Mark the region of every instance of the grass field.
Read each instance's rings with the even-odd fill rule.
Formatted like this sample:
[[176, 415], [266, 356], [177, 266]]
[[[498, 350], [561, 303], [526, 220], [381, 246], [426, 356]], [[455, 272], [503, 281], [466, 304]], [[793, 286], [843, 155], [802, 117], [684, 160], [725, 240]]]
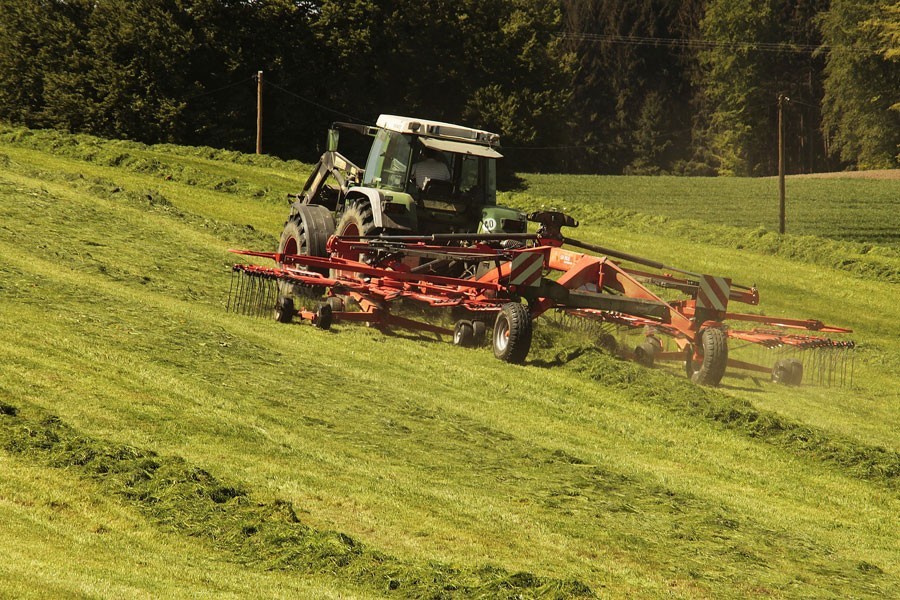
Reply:
[[[688, 219], [752, 229], [778, 231], [779, 219], [778, 187], [777, 178], [683, 177], [657, 177], [578, 176], [534, 174], [522, 176], [530, 195], [549, 204], [590, 211], [596, 205], [677, 219]], [[900, 250], [900, 232], [897, 227], [897, 216], [900, 212], [900, 172], [892, 171], [893, 178], [863, 177], [849, 172], [846, 177], [789, 176], [786, 180], [786, 231], [792, 234], [809, 235], [890, 247]]]
[[[897, 229], [897, 181], [873, 182], [858, 198], [873, 198], [868, 225], [852, 234], [829, 222], [783, 238], [762, 230], [743, 200], [761, 195], [765, 180], [581, 179], [573, 189], [554, 176], [524, 176], [531, 189], [503, 195], [503, 201], [524, 209], [562, 204], [583, 222], [573, 237], [759, 285], [767, 313], [811, 317], [854, 328], [859, 345], [852, 387], [784, 386], [728, 375], [719, 389], [696, 388], [674, 369], [643, 369], [593, 349], [551, 344], [553, 326], [539, 323], [536, 345], [524, 367], [501, 364], [486, 349], [466, 350], [432, 338], [341, 324], [328, 331], [225, 313], [233, 246], [271, 250], [287, 213], [286, 193], [298, 191], [309, 172], [303, 165], [204, 149], [157, 147], [0, 126], [0, 544], [7, 552], [0, 566], [1, 597], [520, 597], [831, 598], [900, 596], [900, 374]], [[844, 182], [795, 180], [788, 190], [812, 204], [842, 193]], [[656, 207], [684, 186], [722, 186], [713, 212], [705, 194], [681, 197], [691, 210], [667, 212]]]

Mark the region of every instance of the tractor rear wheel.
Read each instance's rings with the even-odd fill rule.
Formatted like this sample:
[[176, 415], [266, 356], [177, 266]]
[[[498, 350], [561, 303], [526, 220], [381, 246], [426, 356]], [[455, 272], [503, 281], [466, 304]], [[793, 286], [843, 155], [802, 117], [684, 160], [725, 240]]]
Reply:
[[515, 364], [520, 364], [524, 361], [530, 349], [533, 331], [531, 314], [526, 306], [520, 303], [507, 303], [502, 306], [495, 322], [493, 334], [493, 348], [495, 356], [501, 360]]
[[691, 377], [693, 382], [702, 385], [717, 386], [724, 375], [727, 365], [728, 358], [727, 335], [722, 329], [714, 328], [708, 328], [701, 331], [699, 337], [699, 343], [702, 350], [702, 362]]
[[[374, 222], [373, 213], [369, 199], [358, 198], [347, 202], [335, 230], [335, 236], [369, 236], [377, 233]], [[356, 273], [339, 271], [332, 269], [331, 278], [342, 274], [346, 277], [360, 277]], [[357, 261], [361, 261], [362, 255], [356, 254], [352, 255], [342, 255], [341, 258]]]
[[337, 236], [367, 236], [375, 233], [375, 227], [372, 208], [370, 202], [366, 199], [362, 198], [348, 201], [335, 230]]

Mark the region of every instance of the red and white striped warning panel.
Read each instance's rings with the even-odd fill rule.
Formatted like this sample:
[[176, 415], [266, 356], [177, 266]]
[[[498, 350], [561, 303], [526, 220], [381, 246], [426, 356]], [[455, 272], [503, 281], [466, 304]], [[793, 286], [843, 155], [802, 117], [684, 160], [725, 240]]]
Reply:
[[544, 262], [544, 257], [542, 253], [526, 252], [522, 252], [513, 257], [511, 266], [510, 277], [510, 285], [529, 286], [539, 286]]
[[730, 287], [731, 281], [729, 278], [717, 277], [709, 275], [703, 275], [700, 281], [699, 292], [697, 298], [697, 307], [711, 309], [718, 311], [725, 311], [727, 306], [730, 293]]

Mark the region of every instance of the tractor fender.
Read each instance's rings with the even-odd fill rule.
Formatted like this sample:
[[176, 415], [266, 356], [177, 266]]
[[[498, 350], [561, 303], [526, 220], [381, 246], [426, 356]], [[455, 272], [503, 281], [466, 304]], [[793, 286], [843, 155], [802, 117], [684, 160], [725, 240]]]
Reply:
[[[382, 190], [364, 187], [351, 187], [347, 193], [347, 201], [362, 197], [369, 201], [372, 212], [374, 227], [381, 229], [404, 230], [411, 231], [416, 229], [416, 207], [414, 202], [408, 194], [397, 192], [390, 192], [386, 193]], [[401, 210], [385, 211], [387, 205], [394, 207]]]

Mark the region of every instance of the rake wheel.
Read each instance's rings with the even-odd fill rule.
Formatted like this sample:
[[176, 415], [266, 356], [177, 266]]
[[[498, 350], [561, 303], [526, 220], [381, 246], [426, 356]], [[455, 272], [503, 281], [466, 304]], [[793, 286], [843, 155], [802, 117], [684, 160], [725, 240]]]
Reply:
[[274, 317], [278, 322], [285, 323], [291, 323], [295, 312], [293, 299], [288, 296], [280, 296], [277, 301], [274, 312]]
[[699, 342], [702, 349], [702, 362], [693, 374], [691, 378], [693, 382], [702, 385], [717, 386], [724, 375], [727, 365], [728, 358], [727, 335], [722, 329], [714, 328], [708, 328], [700, 331]]
[[654, 337], [647, 337], [641, 344], [636, 347], [634, 351], [635, 360], [638, 364], [651, 369], [654, 365], [656, 355], [662, 348], [661, 343]]
[[475, 334], [473, 324], [464, 320], [456, 321], [453, 337], [453, 343], [458, 346], [468, 348], [475, 346]]
[[485, 322], [480, 320], [473, 320], [472, 323], [474, 338], [473, 338], [475, 346], [479, 346], [483, 345], [485, 339], [487, 327]]
[[493, 348], [495, 356], [499, 359], [514, 364], [521, 364], [525, 359], [530, 349], [533, 331], [531, 314], [526, 306], [520, 303], [507, 303], [502, 306], [495, 322], [493, 333]]
[[801, 385], [803, 374], [803, 366], [802, 362], [796, 359], [781, 359], [776, 362], [773, 368], [772, 377], [772, 382], [788, 385]]
[[316, 316], [314, 323], [317, 328], [324, 330], [330, 329], [333, 321], [333, 313], [331, 304], [326, 302], [319, 305], [316, 311]]

